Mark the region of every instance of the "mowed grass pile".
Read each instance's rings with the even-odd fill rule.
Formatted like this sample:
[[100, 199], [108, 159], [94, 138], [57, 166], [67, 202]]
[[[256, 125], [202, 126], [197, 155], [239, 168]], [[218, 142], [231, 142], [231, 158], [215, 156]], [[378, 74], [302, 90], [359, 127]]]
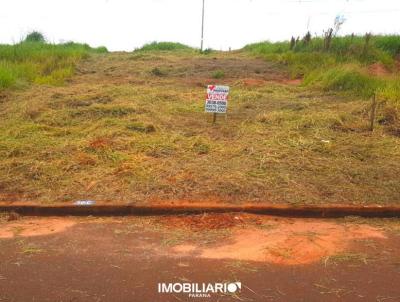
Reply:
[[[370, 103], [361, 98], [312, 89], [287, 83], [289, 78], [287, 68], [277, 63], [257, 59], [247, 53], [213, 53], [207, 56], [192, 52], [168, 51], [146, 51], [138, 53], [111, 53], [100, 56], [92, 56], [80, 63], [79, 72], [64, 86], [33, 86], [29, 89], [14, 91], [0, 99], [0, 200], [28, 200], [48, 202], [88, 199], [99, 201], [149, 203], [170, 200], [240, 203], [252, 202], [290, 204], [391, 204], [400, 202], [400, 168], [399, 127], [390, 118], [392, 114], [379, 107], [375, 132], [368, 131]], [[228, 84], [231, 88], [228, 117], [219, 116], [216, 125], [212, 125], [212, 115], [204, 113], [206, 84]], [[223, 72], [225, 77], [216, 79], [215, 72]], [[157, 69], [163, 71], [161, 75], [153, 71]]]
[[45, 42], [40, 33], [33, 32], [23, 41], [14, 45], [0, 45], [0, 89], [23, 87], [30, 83], [56, 85], [62, 84], [66, 78], [70, 77], [74, 72], [74, 68], [79, 61], [94, 52], [107, 52], [106, 48], [102, 47], [94, 49], [85, 44], [72, 43], [72, 42], [61, 44], [50, 44]]
[[[292, 78], [304, 78], [304, 84], [328, 90], [341, 91], [357, 96], [369, 98], [375, 93], [380, 100], [392, 102], [395, 106], [400, 106], [400, 77], [398, 72], [400, 49], [400, 36], [371, 36], [368, 40], [367, 37], [357, 36], [333, 37], [328, 49], [324, 43], [324, 38], [316, 37], [308, 40], [304, 38], [293, 45], [288, 41], [275, 43], [265, 42], [248, 45], [243, 50], [263, 56], [267, 59], [281, 62], [289, 66]], [[385, 72], [380, 74], [372, 73], [369, 67], [374, 64], [378, 64]]]

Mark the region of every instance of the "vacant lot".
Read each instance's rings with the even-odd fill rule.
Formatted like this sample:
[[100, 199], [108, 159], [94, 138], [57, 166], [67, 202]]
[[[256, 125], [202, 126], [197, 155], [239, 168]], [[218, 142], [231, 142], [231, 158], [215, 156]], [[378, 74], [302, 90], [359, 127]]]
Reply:
[[[400, 133], [390, 122], [390, 113], [378, 107], [377, 127], [373, 133], [368, 130], [370, 102], [353, 97], [304, 88], [299, 80], [291, 80], [285, 66], [255, 58], [245, 53], [215, 53], [200, 55], [190, 51], [173, 52], [149, 52], [94, 54], [80, 64], [74, 77], [63, 86], [34, 86], [26, 89], [2, 92], [0, 96], [0, 200], [10, 200], [48, 202], [87, 199], [115, 202], [153, 202], [179, 200], [205, 202], [209, 201], [234, 203], [249, 202], [303, 204], [397, 204], [400, 200]], [[212, 126], [212, 116], [204, 112], [205, 88], [207, 84], [229, 84], [231, 91], [228, 115], [218, 117], [217, 124]]]

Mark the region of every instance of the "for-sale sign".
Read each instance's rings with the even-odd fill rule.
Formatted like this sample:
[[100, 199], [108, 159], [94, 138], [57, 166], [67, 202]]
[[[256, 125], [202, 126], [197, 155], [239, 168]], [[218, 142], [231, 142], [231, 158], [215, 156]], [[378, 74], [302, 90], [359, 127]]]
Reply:
[[208, 85], [207, 90], [207, 96], [205, 106], [205, 110], [206, 112], [217, 113], [226, 113], [227, 109], [227, 104], [229, 92], [229, 88], [228, 86], [224, 86]]

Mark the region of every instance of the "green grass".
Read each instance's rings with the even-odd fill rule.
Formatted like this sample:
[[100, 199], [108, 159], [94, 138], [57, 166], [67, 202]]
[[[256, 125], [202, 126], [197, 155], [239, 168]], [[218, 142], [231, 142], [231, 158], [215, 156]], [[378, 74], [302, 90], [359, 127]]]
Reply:
[[58, 85], [63, 84], [65, 79], [70, 77], [74, 73], [74, 69], [77, 63], [82, 59], [87, 57], [92, 53], [102, 53], [107, 52], [107, 48], [101, 47], [94, 49], [85, 44], [80, 44], [71, 42], [62, 44], [48, 44], [44, 42], [34, 40], [39, 38], [35, 36], [20, 43], [13, 45], [0, 45], [0, 89], [24, 87], [32, 83], [41, 84]]
[[[304, 84], [328, 90], [345, 92], [354, 96], [369, 98], [376, 93], [380, 99], [393, 102], [397, 107], [400, 100], [399, 78], [395, 60], [400, 53], [400, 36], [392, 35], [388, 36], [373, 36], [367, 45], [365, 37], [357, 36], [334, 37], [330, 49], [325, 51], [323, 38], [315, 37], [308, 44], [301, 40], [291, 51], [289, 41], [276, 43], [266, 42], [251, 44], [244, 47], [244, 51], [263, 56], [267, 59], [277, 61], [288, 66], [292, 77], [305, 79]], [[388, 74], [383, 76], [369, 72], [367, 67], [375, 62], [387, 69]]]
[[384, 84], [382, 80], [367, 75], [359, 65], [351, 65], [347, 64], [341, 66], [328, 68], [325, 72], [321, 72], [320, 70], [312, 72], [305, 78], [305, 85], [312, 84], [316, 86], [320, 85], [324, 90], [344, 91], [367, 98], [372, 96], [377, 90], [380, 87]]

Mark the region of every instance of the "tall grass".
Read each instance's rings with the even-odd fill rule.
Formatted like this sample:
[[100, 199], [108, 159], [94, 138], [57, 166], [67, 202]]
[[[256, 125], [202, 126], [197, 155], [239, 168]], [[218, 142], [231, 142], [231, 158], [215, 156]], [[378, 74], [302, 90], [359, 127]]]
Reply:
[[48, 44], [40, 40], [38, 41], [32, 38], [14, 45], [0, 45], [0, 89], [10, 88], [23, 86], [32, 83], [56, 85], [63, 83], [64, 79], [72, 75], [77, 62], [86, 57], [91, 53], [98, 53], [107, 52], [106, 47], [92, 48], [86, 44], [81, 44], [70, 42], [62, 44]]
[[[315, 37], [310, 40], [298, 40], [293, 47], [289, 41], [275, 43], [267, 42], [256, 43], [245, 46], [244, 50], [271, 60], [276, 60], [288, 66], [293, 78], [304, 77], [304, 84], [319, 87], [325, 90], [343, 91], [358, 96], [367, 98], [376, 93], [385, 99], [400, 103], [400, 84], [396, 62], [400, 53], [400, 36], [393, 35], [383, 36], [372, 36], [369, 40], [362, 36], [333, 37], [329, 49], [326, 49], [323, 37]], [[385, 75], [370, 73], [367, 67], [376, 62], [388, 71]]]

